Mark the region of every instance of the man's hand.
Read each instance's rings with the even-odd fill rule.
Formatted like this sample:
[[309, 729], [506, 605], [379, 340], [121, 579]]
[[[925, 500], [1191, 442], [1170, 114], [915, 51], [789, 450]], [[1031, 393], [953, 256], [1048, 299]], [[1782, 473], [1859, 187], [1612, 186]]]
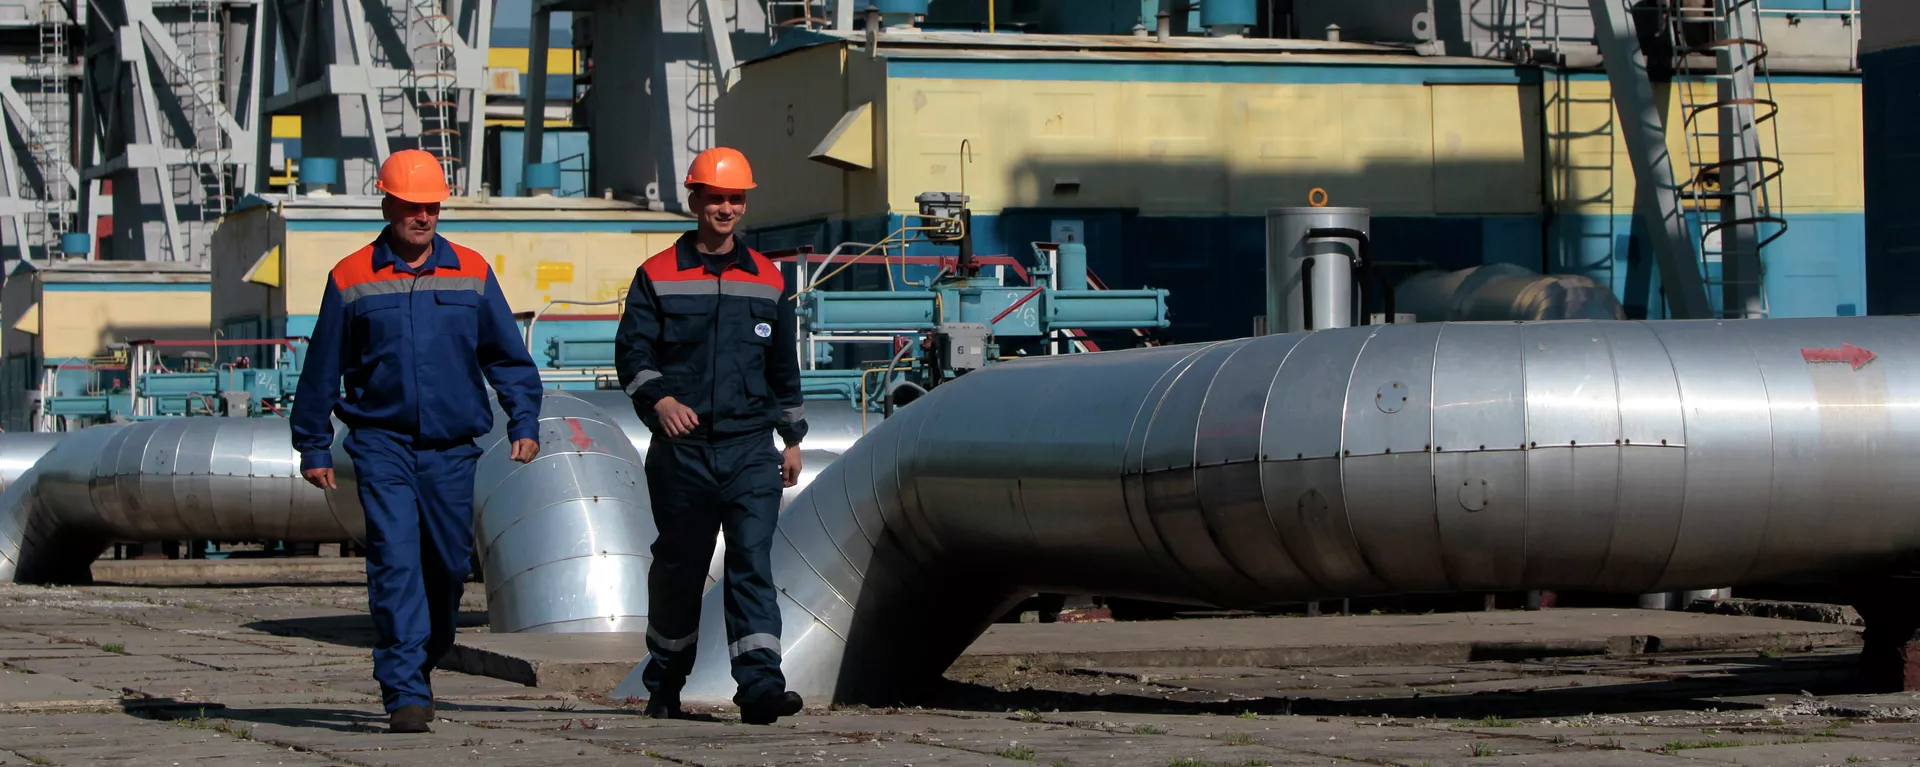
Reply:
[[310, 484], [325, 490], [337, 490], [333, 468], [316, 468], [303, 471], [302, 475]]
[[660, 399], [654, 407], [669, 437], [678, 438], [687, 435], [698, 425], [698, 416], [693, 410], [679, 403], [671, 396]]
[[783, 451], [782, 470], [782, 476], [784, 487], [789, 488], [794, 487], [797, 483], [802, 470], [801, 448], [797, 445], [786, 446]]
[[513, 442], [511, 448], [511, 460], [522, 463], [528, 463], [536, 457], [539, 451], [539, 444], [537, 440], [523, 438]]

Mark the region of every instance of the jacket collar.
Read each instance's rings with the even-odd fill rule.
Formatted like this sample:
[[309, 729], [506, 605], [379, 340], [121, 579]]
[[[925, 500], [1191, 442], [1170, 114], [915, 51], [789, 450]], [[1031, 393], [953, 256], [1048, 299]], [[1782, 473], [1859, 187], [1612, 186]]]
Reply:
[[391, 234], [391, 226], [384, 228], [373, 246], [372, 266], [375, 271], [390, 267], [395, 271], [412, 273], [419, 271], [442, 269], [458, 269], [459, 261], [450, 244], [445, 238], [436, 233], [432, 242], [430, 255], [418, 270], [409, 267], [406, 262], [398, 257], [388, 245], [388, 239]]
[[[675, 242], [676, 256], [678, 270], [685, 271], [703, 268], [706, 262], [704, 257], [696, 247], [697, 231], [688, 231]], [[728, 264], [755, 276], [759, 273], [751, 251], [737, 236], [733, 235], [732, 263]]]

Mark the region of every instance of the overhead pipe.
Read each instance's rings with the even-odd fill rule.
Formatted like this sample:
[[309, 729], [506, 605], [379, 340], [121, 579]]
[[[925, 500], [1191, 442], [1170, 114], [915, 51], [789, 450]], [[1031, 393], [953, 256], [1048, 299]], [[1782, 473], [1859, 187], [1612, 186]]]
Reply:
[[[945, 383], [867, 434], [785, 508], [772, 553], [782, 612], [784, 669], [790, 688], [817, 702], [895, 703], [925, 688], [1006, 609], [1029, 593], [1089, 593], [1219, 607], [1262, 608], [1311, 599], [1402, 593], [1559, 589], [1634, 594], [1879, 571], [1920, 550], [1920, 521], [1908, 512], [1920, 475], [1897, 469], [1920, 460], [1920, 433], [1906, 416], [1920, 404], [1920, 319], [1873, 317], [1749, 321], [1388, 324], [1130, 351], [1009, 360]], [[719, 589], [707, 592], [698, 662], [682, 699], [717, 703], [731, 696]], [[635, 673], [613, 695], [643, 695]]]

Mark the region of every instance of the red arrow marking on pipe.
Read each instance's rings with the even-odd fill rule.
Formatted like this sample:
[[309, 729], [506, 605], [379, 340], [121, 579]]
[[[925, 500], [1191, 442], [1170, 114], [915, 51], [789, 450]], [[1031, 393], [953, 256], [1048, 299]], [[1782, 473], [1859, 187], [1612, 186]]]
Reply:
[[586, 435], [577, 418], [570, 417], [565, 419], [570, 428], [572, 435], [569, 439], [578, 448], [582, 450], [590, 448], [594, 441]]
[[1872, 352], [1844, 342], [1842, 348], [1802, 348], [1801, 352], [1804, 360], [1808, 362], [1849, 362], [1855, 371], [1878, 356]]

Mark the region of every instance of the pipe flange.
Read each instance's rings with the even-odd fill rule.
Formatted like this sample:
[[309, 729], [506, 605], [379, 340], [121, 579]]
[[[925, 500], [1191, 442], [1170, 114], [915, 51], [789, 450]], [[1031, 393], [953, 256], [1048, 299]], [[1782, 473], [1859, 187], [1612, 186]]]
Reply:
[[1376, 393], [1376, 405], [1378, 409], [1385, 413], [1391, 414], [1399, 412], [1407, 406], [1410, 390], [1408, 386], [1398, 381], [1392, 381], [1381, 386]]

